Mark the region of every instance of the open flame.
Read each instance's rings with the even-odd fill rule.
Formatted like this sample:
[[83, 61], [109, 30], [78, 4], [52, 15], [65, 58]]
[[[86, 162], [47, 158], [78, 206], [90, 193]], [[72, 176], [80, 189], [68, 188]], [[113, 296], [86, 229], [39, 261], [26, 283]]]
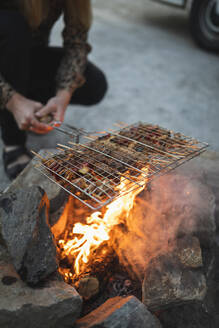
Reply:
[[[65, 240], [61, 238], [58, 243], [62, 252], [62, 257], [68, 257], [70, 256], [74, 258], [73, 271], [77, 275], [79, 275], [83, 269], [84, 266], [89, 260], [90, 253], [94, 251], [105, 241], [109, 240], [111, 230], [122, 221], [127, 219], [134, 205], [135, 197], [145, 188], [145, 185], [134, 190], [133, 191], [123, 195], [114, 200], [113, 202], [106, 206], [106, 210], [104, 214], [98, 211], [93, 213], [92, 215], [86, 218], [86, 224], [76, 223], [73, 227], [71, 233], [72, 239]], [[122, 177], [120, 183], [117, 187], [120, 192], [130, 188], [130, 182], [123, 178]], [[72, 276], [72, 273], [60, 272], [65, 275], [64, 278], [68, 279], [68, 275]]]

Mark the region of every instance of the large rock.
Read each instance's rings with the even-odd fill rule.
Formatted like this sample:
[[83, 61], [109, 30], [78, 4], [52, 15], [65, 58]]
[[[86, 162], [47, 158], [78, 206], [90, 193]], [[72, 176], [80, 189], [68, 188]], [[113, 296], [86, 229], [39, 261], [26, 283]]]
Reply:
[[202, 253], [200, 245], [198, 238], [191, 236], [187, 235], [182, 238], [180, 238], [175, 241], [174, 241], [176, 245], [175, 248], [174, 253], [178, 258], [181, 263], [185, 266], [192, 268], [198, 268], [203, 266]]
[[206, 296], [203, 303], [203, 307], [207, 313], [211, 316], [211, 320], [212, 326], [210, 327], [219, 327], [219, 237], [218, 235], [215, 241], [215, 242], [210, 251], [205, 253], [204, 255], [205, 269], [206, 273], [207, 285], [208, 288]]
[[81, 297], [78, 294], [74, 288], [59, 280], [54, 280], [46, 283], [43, 288], [30, 288], [19, 278], [12, 265], [0, 260], [0, 327], [3, 328], [65, 328], [71, 328], [80, 314], [82, 303]]
[[84, 317], [76, 321], [74, 328], [94, 328], [98, 327], [105, 328], [161, 328], [159, 320], [149, 312], [145, 306], [136, 298], [133, 296], [129, 296], [124, 298], [121, 297], [117, 297], [109, 299], [101, 306]]
[[[47, 178], [40, 171], [36, 169], [38, 161], [38, 157], [34, 157], [33, 159], [26, 167], [10, 185], [6, 188], [5, 192], [14, 192], [15, 190], [19, 190], [34, 186], [40, 186], [46, 193], [50, 201], [50, 212], [52, 213], [57, 211], [68, 197], [67, 193], [58, 185], [54, 183]], [[46, 150], [42, 150], [38, 153], [43, 157], [48, 156], [48, 152], [52, 153], [56, 153], [58, 151], [55, 149], [50, 149]]]
[[175, 306], [168, 309], [160, 313], [159, 318], [164, 328], [185, 328], [215, 328], [219, 327], [219, 286], [218, 282], [219, 272], [219, 244], [214, 243], [210, 249], [203, 249], [203, 268], [206, 277], [207, 291], [205, 298], [201, 301], [197, 301], [182, 305], [183, 306]]
[[200, 177], [202, 175], [203, 180], [206, 185], [211, 188], [215, 196], [215, 201], [216, 205], [215, 212], [216, 223], [219, 230], [219, 152], [207, 151], [205, 153], [189, 162], [183, 165], [175, 171], [188, 176], [188, 177], [192, 179]]
[[217, 325], [212, 325], [212, 321], [210, 315], [206, 310], [201, 302], [195, 302], [197, 303], [188, 304], [171, 308], [166, 311], [162, 311], [159, 316], [159, 318], [162, 324], [163, 328], [216, 328], [219, 326]]
[[18, 273], [30, 284], [35, 284], [46, 277], [57, 269], [56, 252], [56, 248], [52, 233], [48, 224], [49, 202], [47, 197], [44, 191], [38, 187], [32, 187], [24, 189], [6, 193], [0, 198], [0, 213], [2, 229], [2, 236], [11, 256], [13, 264]]
[[150, 206], [158, 210], [157, 219], [161, 221], [168, 234], [176, 237], [187, 234], [192, 234], [198, 238], [202, 246], [209, 247], [213, 242], [216, 230], [215, 215], [215, 196], [210, 187], [208, 187], [201, 177], [194, 176], [192, 177], [186, 174], [173, 172], [164, 176], [163, 176], [151, 183], [152, 189], [151, 194]]
[[159, 318], [164, 328], [185, 328], [215, 328], [219, 327], [219, 286], [218, 282], [219, 272], [219, 242], [212, 245], [211, 249], [204, 249], [203, 254], [203, 260], [204, 270], [206, 278], [207, 288], [207, 292], [205, 297], [203, 301], [197, 301], [187, 304], [180, 306], [175, 306], [168, 309], [160, 313]]
[[204, 276], [200, 270], [193, 270], [181, 264], [176, 256], [174, 255], [161, 255], [151, 260], [147, 267], [142, 287], [142, 301], [149, 309], [155, 311], [186, 303], [187, 302], [203, 300], [206, 293], [206, 281]]
[[0, 244], [0, 262], [5, 261], [9, 262], [11, 261], [10, 256], [7, 249], [6, 248], [6, 247]]

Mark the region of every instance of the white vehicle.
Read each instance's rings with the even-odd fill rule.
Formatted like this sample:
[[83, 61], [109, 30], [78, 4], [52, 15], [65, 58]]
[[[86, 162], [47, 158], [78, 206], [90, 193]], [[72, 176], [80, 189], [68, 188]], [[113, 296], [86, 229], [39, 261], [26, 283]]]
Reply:
[[219, 51], [219, 0], [151, 0], [179, 7], [183, 9], [187, 9], [189, 11], [191, 32], [193, 37], [200, 46], [208, 50]]

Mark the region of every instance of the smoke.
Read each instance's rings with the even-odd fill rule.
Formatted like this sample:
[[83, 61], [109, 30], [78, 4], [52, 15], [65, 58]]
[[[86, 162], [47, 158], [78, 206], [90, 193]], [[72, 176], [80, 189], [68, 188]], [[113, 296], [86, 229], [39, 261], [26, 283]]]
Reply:
[[156, 179], [151, 185], [150, 189], [142, 192], [140, 196], [136, 199], [136, 203], [125, 225], [119, 225], [113, 232], [113, 246], [119, 257], [122, 264], [133, 274], [141, 280], [143, 279], [145, 269], [150, 260], [158, 255], [171, 252], [175, 245], [175, 240], [181, 236], [191, 234], [200, 237], [206, 232], [206, 224], [208, 225], [207, 229], [211, 230], [215, 230], [214, 215], [215, 201], [212, 193], [199, 177], [199, 179], [189, 177], [175, 172]]

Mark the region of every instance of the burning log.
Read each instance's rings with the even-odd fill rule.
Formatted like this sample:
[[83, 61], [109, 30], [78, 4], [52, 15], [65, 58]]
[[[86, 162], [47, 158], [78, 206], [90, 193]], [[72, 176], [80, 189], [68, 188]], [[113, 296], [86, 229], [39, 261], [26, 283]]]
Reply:
[[96, 277], [101, 283], [101, 288], [105, 286], [110, 275], [115, 261], [115, 254], [113, 250], [106, 244], [108, 243], [103, 243], [99, 248], [90, 252], [88, 261], [85, 263], [82, 262], [80, 266], [80, 271], [78, 272], [75, 271], [75, 261], [77, 257], [73, 255], [66, 256], [64, 250], [60, 250], [58, 246], [59, 270], [60, 274], [61, 274], [66, 282], [71, 284], [78, 288], [80, 281], [87, 277], [92, 276]]

